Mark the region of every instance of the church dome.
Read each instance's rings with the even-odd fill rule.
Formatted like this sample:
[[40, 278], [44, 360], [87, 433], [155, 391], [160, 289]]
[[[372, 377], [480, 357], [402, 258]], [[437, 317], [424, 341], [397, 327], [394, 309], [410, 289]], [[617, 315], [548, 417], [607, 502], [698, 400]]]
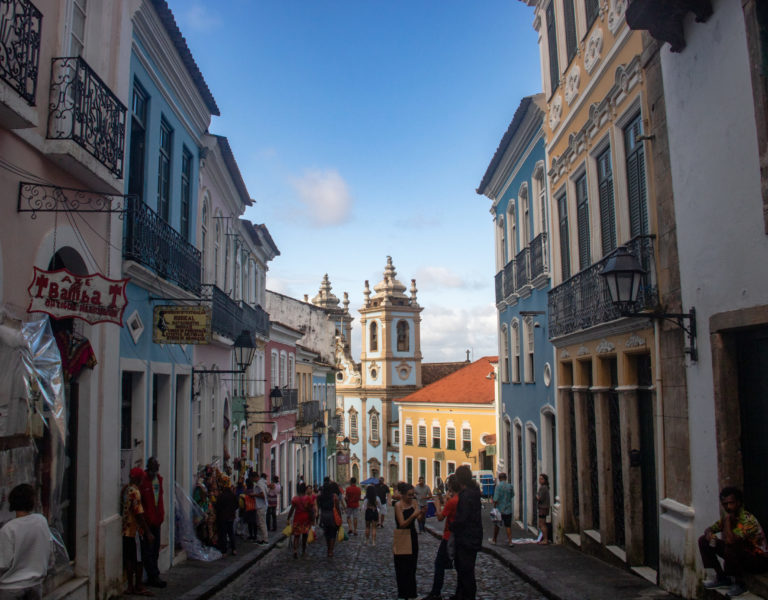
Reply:
[[374, 299], [403, 299], [407, 301], [408, 297], [405, 293], [407, 287], [395, 278], [397, 274], [392, 262], [392, 258], [388, 255], [387, 260], [387, 264], [384, 270], [384, 276], [383, 280], [374, 286]]
[[330, 309], [338, 308], [340, 300], [331, 292], [331, 285], [329, 279], [328, 274], [325, 274], [318, 293], [312, 300], [312, 304], [323, 308]]

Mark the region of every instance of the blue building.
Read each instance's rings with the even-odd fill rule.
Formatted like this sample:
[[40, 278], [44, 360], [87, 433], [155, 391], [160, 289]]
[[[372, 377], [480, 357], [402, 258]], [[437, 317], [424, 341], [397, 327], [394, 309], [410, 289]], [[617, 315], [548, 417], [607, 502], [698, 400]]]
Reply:
[[548, 292], [551, 286], [548, 234], [548, 198], [546, 168], [543, 93], [522, 100], [488, 167], [476, 192], [491, 199], [495, 230], [495, 298], [498, 315], [500, 414], [499, 470], [507, 472], [515, 491], [514, 518], [524, 526], [535, 528], [537, 524], [536, 501], [539, 473], [549, 474], [553, 498], [556, 493], [556, 472], [555, 391], [553, 370], [554, 352], [549, 340], [547, 315]]
[[120, 330], [121, 424], [122, 461], [125, 468], [145, 464], [149, 456], [157, 456], [164, 481], [166, 520], [162, 530], [161, 571], [169, 568], [173, 558], [173, 491], [174, 480], [187, 470], [182, 462], [190, 453], [190, 402], [192, 387], [192, 345], [153, 341], [156, 326], [161, 332], [164, 328], [153, 309], [161, 306], [201, 308], [201, 252], [195, 247], [199, 165], [204, 135], [218, 108], [164, 0], [148, 0], [140, 4], [133, 16], [133, 42], [131, 51], [125, 189], [130, 196], [123, 224], [123, 274], [131, 279], [127, 290], [126, 327]]

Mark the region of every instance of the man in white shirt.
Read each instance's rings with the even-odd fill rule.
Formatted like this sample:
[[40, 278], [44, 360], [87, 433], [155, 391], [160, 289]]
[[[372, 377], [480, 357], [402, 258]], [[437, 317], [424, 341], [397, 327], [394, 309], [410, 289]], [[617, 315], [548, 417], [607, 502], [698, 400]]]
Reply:
[[0, 531], [0, 600], [38, 600], [42, 598], [42, 584], [52, 560], [52, 540], [47, 521], [43, 515], [33, 512], [35, 501], [35, 490], [30, 484], [22, 484], [15, 487], [8, 496], [10, 510], [16, 512], [16, 518], [6, 523]]
[[268, 489], [267, 475], [262, 472], [261, 478], [256, 481], [255, 488], [255, 494], [257, 515], [258, 535], [257, 543], [263, 545], [268, 543], [268, 534], [267, 529], [266, 516], [268, 505], [267, 501]]

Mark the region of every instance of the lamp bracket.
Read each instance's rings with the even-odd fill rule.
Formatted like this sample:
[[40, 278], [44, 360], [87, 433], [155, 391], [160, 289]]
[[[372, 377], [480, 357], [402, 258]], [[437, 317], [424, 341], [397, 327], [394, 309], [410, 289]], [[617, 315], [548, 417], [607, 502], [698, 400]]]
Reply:
[[649, 312], [636, 312], [622, 311], [622, 316], [632, 318], [654, 318], [668, 321], [675, 324], [686, 333], [688, 340], [688, 344], [685, 351], [693, 362], [698, 361], [698, 352], [696, 343], [697, 333], [695, 308], [692, 307], [688, 313], [667, 313], [657, 310]]

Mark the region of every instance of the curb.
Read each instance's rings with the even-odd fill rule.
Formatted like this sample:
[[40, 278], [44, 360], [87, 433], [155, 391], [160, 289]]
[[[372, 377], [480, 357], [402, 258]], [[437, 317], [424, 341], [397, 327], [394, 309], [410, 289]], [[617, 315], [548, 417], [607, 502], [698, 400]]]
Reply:
[[225, 587], [235, 579], [242, 574], [277, 546], [281, 542], [288, 538], [282, 535], [271, 542], [265, 547], [256, 549], [245, 555], [237, 562], [227, 567], [215, 575], [177, 598], [180, 600], [206, 600]]

